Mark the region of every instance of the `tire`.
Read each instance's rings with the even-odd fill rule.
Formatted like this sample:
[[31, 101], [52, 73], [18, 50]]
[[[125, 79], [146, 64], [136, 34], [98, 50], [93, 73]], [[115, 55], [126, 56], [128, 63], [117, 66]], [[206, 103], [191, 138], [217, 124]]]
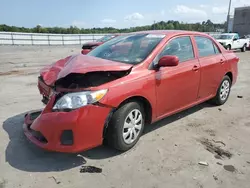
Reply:
[[[223, 78], [221, 83], [217, 91], [217, 94], [216, 95], [210, 102], [216, 105], [222, 105], [227, 101], [230, 94], [232, 82], [230, 78], [228, 77], [230, 76], [225, 75]], [[228, 85], [228, 90], [226, 89], [225, 88], [226, 85]], [[224, 93], [225, 95], [222, 94], [223, 90], [226, 93]]]
[[[113, 115], [109, 123], [109, 125], [106, 139], [108, 144], [118, 150], [122, 151], [126, 151], [132, 148], [138, 141], [143, 132], [145, 121], [145, 115], [143, 107], [139, 103], [135, 102], [129, 102], [120, 107]], [[141, 121], [137, 123], [137, 125], [133, 124], [130, 123], [131, 119], [130, 119], [129, 115], [135, 115], [136, 112], [141, 115]], [[132, 127], [133, 128], [125, 128], [125, 120], [127, 121], [127, 125], [131, 125], [128, 127]], [[134, 127], [134, 130], [137, 132], [132, 132]], [[127, 137], [123, 135], [128, 134]], [[138, 115], [138, 119], [140, 119], [139, 117]]]
[[226, 50], [231, 50], [231, 45], [229, 43], [226, 47]]
[[241, 52], [245, 52], [246, 50], [246, 44], [243, 44], [245, 45], [241, 48]]

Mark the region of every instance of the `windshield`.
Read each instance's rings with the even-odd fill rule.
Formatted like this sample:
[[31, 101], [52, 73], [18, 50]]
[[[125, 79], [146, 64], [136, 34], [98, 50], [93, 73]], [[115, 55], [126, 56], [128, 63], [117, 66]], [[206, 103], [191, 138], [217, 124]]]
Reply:
[[213, 38], [218, 39], [220, 36], [221, 35], [211, 35]]
[[143, 61], [153, 50], [165, 36], [165, 35], [140, 34], [139, 34], [133, 34], [129, 35], [119, 36], [107, 42], [91, 51], [88, 55], [104, 59], [121, 62], [124, 63], [133, 64], [137, 64]]
[[97, 39], [97, 42], [105, 42], [115, 37], [114, 35], [109, 35], [105, 36], [99, 39]]
[[221, 35], [217, 38], [220, 39], [232, 39], [233, 35]]

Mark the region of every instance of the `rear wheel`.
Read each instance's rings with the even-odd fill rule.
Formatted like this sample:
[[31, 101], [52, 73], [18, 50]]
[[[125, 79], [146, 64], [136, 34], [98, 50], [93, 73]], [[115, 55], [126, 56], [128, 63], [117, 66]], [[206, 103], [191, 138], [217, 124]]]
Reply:
[[222, 105], [227, 101], [231, 90], [231, 86], [232, 82], [230, 78], [228, 77], [230, 76], [225, 75], [223, 78], [223, 79], [217, 91], [217, 93], [215, 97], [211, 100], [212, 103], [216, 105]]
[[145, 116], [143, 106], [136, 102], [129, 102], [120, 107], [113, 115], [109, 124], [108, 132], [107, 137], [108, 144], [115, 148], [116, 149], [122, 151], [126, 151], [132, 148], [138, 141], [143, 131], [145, 122]]
[[230, 44], [226, 46], [227, 51], [228, 50], [231, 50], [231, 45]]
[[245, 45], [241, 48], [241, 52], [245, 52], [246, 50], [246, 44], [243, 44]]

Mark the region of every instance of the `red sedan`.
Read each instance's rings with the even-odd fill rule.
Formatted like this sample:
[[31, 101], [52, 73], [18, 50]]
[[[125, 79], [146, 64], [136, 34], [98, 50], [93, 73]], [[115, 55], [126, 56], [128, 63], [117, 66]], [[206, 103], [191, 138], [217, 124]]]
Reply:
[[207, 34], [197, 32], [179, 31], [145, 31], [118, 36], [115, 40], [111, 40], [96, 48], [86, 55], [79, 54], [65, 58], [43, 69], [38, 83], [41, 94], [48, 100], [43, 100], [47, 105], [41, 112], [34, 112], [26, 115], [24, 127], [24, 133], [33, 143], [42, 148], [60, 152], [77, 152], [85, 150], [101, 145], [104, 140], [116, 149], [123, 151], [129, 150], [136, 144], [143, 132], [144, 126], [208, 100], [217, 105], [223, 105], [229, 97], [231, 86], [236, 82], [238, 71], [237, 66], [239, 59], [233, 52], [227, 50]]

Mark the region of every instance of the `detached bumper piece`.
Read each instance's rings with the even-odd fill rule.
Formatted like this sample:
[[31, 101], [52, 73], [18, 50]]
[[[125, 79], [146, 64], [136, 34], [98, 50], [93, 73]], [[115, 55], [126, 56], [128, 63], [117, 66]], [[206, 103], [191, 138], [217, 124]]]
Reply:
[[48, 141], [40, 131], [33, 130], [31, 127], [31, 125], [38, 116], [39, 118], [39, 115], [43, 112], [39, 110], [40, 111], [33, 111], [25, 115], [25, 123], [24, 128], [27, 133], [38, 141], [45, 144], [49, 142]]
[[[43, 136], [41, 132], [30, 129], [30, 131], [33, 137], [37, 138], [36, 139], [42, 143], [46, 143], [44, 144], [48, 143], [47, 139]], [[29, 130], [29, 127], [28, 128]]]

